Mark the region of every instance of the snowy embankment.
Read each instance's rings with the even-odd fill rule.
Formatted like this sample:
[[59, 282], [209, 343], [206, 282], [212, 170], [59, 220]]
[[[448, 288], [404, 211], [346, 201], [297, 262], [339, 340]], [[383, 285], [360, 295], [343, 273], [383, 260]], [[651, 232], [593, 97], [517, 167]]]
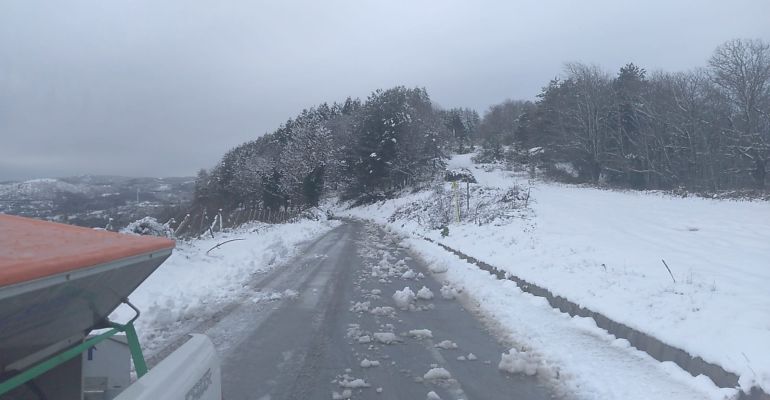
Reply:
[[[149, 355], [160, 349], [163, 345], [221, 310], [227, 305], [245, 296], [254, 298], [254, 293], [245, 293], [253, 274], [267, 271], [279, 266], [297, 252], [299, 244], [319, 236], [340, 223], [336, 221], [321, 221], [303, 220], [295, 223], [270, 225], [261, 223], [252, 223], [231, 231], [217, 232], [215, 238], [205, 237], [190, 241], [179, 241], [172, 255], [144, 282], [129, 297], [130, 301], [142, 311], [141, 317], [135, 323], [143, 345]], [[133, 311], [122, 305], [110, 317], [113, 321], [124, 322], [133, 317]], [[210, 251], [216, 245], [232, 239], [244, 239], [230, 242]]]
[[[446, 237], [402, 211], [430, 198], [431, 193], [423, 192], [387, 202], [347, 211], [351, 215], [386, 223], [402, 233], [423, 235], [548, 289], [554, 293], [689, 352], [739, 375], [741, 387], [759, 386], [770, 393], [770, 273], [770, 205], [766, 202], [720, 201], [697, 198], [678, 198], [658, 193], [620, 192], [537, 182], [531, 186], [530, 210], [515, 218], [500, 219], [481, 226], [471, 222], [451, 223]], [[450, 166], [470, 168], [481, 186], [505, 190], [515, 184], [527, 186], [526, 179], [500, 170], [484, 170], [471, 164], [468, 156], [458, 156], [451, 161]], [[671, 268], [670, 275], [662, 260]]]

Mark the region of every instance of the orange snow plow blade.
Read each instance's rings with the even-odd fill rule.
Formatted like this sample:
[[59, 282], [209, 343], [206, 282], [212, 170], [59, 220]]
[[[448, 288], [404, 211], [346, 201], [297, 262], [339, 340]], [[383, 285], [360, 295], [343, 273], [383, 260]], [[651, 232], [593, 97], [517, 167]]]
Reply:
[[0, 214], [0, 287], [62, 273], [119, 259], [164, 249], [171, 249], [176, 245], [173, 240], [163, 238], [126, 235], [80, 227]]
[[0, 214], [0, 372], [17, 369], [22, 364], [26, 364], [54, 353], [64, 346], [81, 340], [93, 329], [102, 327], [110, 313], [154, 271], [171, 254], [175, 241], [164, 238], [127, 235]]

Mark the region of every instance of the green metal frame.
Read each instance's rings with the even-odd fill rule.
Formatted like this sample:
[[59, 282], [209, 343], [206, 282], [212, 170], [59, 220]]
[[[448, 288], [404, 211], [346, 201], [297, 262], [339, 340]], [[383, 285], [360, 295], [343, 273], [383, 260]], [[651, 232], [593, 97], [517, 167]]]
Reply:
[[119, 324], [114, 322], [108, 321], [111, 329], [64, 351], [39, 363], [0, 383], [0, 396], [1, 396], [22, 385], [38, 377], [64, 363], [76, 357], [90, 348], [103, 341], [121, 332], [125, 333], [127, 341], [137, 375], [140, 378], [148, 372], [148, 369], [141, 348], [135, 328], [133, 324], [140, 315], [139, 310], [125, 298], [122, 302], [134, 310], [136, 314], [131, 320], [124, 324]]

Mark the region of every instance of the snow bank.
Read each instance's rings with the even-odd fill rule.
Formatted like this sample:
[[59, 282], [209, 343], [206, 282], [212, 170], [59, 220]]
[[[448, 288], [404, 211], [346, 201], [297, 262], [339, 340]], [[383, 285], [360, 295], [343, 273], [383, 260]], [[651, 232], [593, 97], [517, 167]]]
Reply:
[[[500, 324], [495, 325], [499, 335], [528, 348], [528, 356], [508, 353], [501, 357], [500, 369], [518, 371], [522, 357], [530, 357], [524, 366], [537, 365], [536, 374], [556, 384], [572, 396], [597, 400], [611, 399], [642, 400], [653, 398], [664, 398], [668, 400], [725, 399], [736, 394], [735, 389], [720, 389], [707, 379], [692, 377], [681, 369], [658, 362], [644, 353], [618, 343], [615, 337], [581, 319], [572, 318], [551, 308], [544, 299], [522, 292], [512, 281], [498, 280], [494, 276], [471, 265], [436, 245], [419, 239], [409, 239], [405, 241], [428, 262], [439, 261], [452, 265], [443, 277], [456, 287], [461, 287], [481, 313]], [[466, 359], [477, 359], [469, 353]]]
[[126, 233], [140, 235], [145, 235], [165, 237], [173, 237], [173, 231], [168, 223], [159, 223], [156, 218], [148, 216], [130, 223], [126, 227], [121, 230], [121, 233]]
[[[135, 324], [148, 355], [152, 353], [166, 341], [179, 335], [183, 326], [196, 323], [221, 310], [223, 306], [248, 294], [245, 285], [254, 273], [271, 269], [281, 264], [296, 252], [298, 244], [320, 235], [339, 224], [334, 221], [305, 221], [290, 224], [270, 225], [255, 223], [234, 231], [218, 233], [214, 239], [205, 238], [188, 242], [178, 242], [173, 254], [144, 282], [130, 295], [130, 299], [143, 313]], [[297, 292], [287, 291], [282, 293], [253, 293], [249, 299], [256, 302], [296, 297]], [[120, 323], [133, 317], [133, 311], [122, 305], [109, 318]], [[206, 254], [208, 250], [220, 243], [240, 237], [244, 240], [230, 242]]]

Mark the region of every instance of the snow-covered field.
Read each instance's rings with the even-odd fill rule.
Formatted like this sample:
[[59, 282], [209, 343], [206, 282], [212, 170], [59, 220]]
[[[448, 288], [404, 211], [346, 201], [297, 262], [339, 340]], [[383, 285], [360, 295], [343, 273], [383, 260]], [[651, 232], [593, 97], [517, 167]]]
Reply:
[[[253, 274], [267, 271], [280, 266], [300, 249], [299, 244], [319, 236], [340, 223], [333, 221], [321, 221], [304, 220], [295, 223], [271, 225], [260, 223], [252, 223], [231, 231], [217, 232], [215, 238], [206, 237], [188, 242], [178, 242], [174, 252], [129, 298], [143, 313], [136, 323], [138, 333], [147, 353], [152, 354], [165, 344], [196, 324], [220, 311], [228, 304], [246, 295], [249, 300], [256, 295], [243, 290]], [[111, 319], [118, 322], [125, 322], [133, 316], [133, 311], [126, 306], [121, 306], [111, 315]], [[231, 239], [244, 239], [227, 243], [207, 253], [213, 246]], [[263, 293], [268, 297], [275, 297], [281, 294]]]
[[[512, 218], [500, 219], [481, 226], [471, 222], [451, 223], [447, 238], [404, 210], [430, 198], [431, 192], [422, 192], [386, 202], [345, 211], [350, 215], [387, 223], [398, 232], [427, 236], [546, 288], [577, 303], [690, 352], [740, 375], [742, 388], [757, 385], [770, 392], [770, 234], [770, 204], [766, 202], [720, 201], [697, 198], [678, 198], [659, 193], [610, 191], [540, 182], [535, 182], [530, 190], [529, 211]], [[473, 166], [468, 155], [451, 159], [450, 168], [471, 168], [480, 185], [503, 192], [515, 184], [527, 186], [526, 178], [499, 170], [486, 170]], [[671, 268], [673, 280], [662, 261]]]

